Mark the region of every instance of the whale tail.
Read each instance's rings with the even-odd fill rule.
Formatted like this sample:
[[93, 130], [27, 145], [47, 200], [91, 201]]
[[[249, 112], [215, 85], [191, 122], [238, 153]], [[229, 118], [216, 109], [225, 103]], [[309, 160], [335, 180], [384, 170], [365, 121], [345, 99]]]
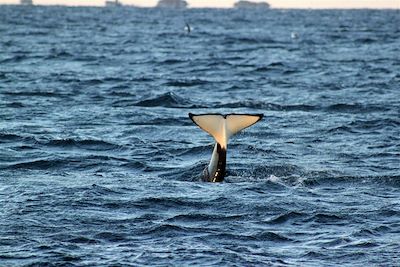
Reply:
[[196, 115], [189, 112], [189, 116], [193, 122], [206, 132], [213, 136], [217, 143], [220, 144], [221, 148], [226, 149], [229, 138], [238, 132], [254, 124], [263, 118], [263, 114], [229, 114], [225, 115], [219, 114], [202, 114]]

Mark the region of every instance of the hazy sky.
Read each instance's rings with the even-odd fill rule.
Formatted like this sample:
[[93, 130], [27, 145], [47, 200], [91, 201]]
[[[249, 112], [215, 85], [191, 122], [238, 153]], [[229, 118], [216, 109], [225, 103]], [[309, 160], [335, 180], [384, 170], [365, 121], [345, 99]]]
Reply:
[[[267, 2], [271, 4], [273, 7], [280, 8], [353, 8], [393, 8], [400, 9], [400, 0], [268, 0]], [[33, 0], [35, 4], [54, 4], [77, 5], [88, 5], [99, 6], [104, 5], [105, 0]], [[191, 8], [192, 7], [231, 7], [236, 0], [187, 0]], [[140, 6], [153, 6], [159, 1], [155, 0], [119, 0], [125, 4], [132, 4]], [[19, 0], [0, 0], [0, 3], [7, 4], [14, 4], [19, 3]]]

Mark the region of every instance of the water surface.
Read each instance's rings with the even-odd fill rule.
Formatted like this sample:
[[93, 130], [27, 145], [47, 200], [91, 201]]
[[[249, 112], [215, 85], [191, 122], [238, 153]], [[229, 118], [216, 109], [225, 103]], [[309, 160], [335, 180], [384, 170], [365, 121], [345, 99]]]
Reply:
[[[3, 266], [183, 266], [197, 265], [232, 266], [394, 266], [400, 264], [400, 87], [400, 11], [350, 10], [271, 10], [267, 12], [199, 9], [181, 11], [123, 8], [84, 8], [0, 6], [0, 261]], [[228, 147], [228, 176], [223, 184], [200, 183], [198, 176], [208, 162], [212, 149], [212, 138], [195, 126], [188, 117], [187, 113], [265, 113], [263, 121], [234, 137]], [[186, 21], [193, 27], [189, 35], [184, 29]]]

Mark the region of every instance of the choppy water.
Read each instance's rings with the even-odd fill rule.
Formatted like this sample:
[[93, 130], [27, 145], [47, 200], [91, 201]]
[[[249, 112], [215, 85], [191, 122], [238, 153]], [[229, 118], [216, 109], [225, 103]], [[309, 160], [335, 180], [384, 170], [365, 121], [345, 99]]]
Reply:
[[[265, 13], [224, 10], [200, 10], [170, 11], [124, 8], [120, 9], [0, 6], [0, 265], [65, 266], [189, 266], [194, 265], [237, 266], [399, 266], [400, 261], [400, 11], [296, 11], [272, 10]], [[196, 179], [211, 155], [212, 139], [193, 124], [187, 116], [188, 112], [265, 113], [263, 121], [232, 139], [228, 151], [228, 176], [222, 184], [201, 183]], [[184, 30], [185, 22], [189, 22], [193, 31], [188, 35]]]

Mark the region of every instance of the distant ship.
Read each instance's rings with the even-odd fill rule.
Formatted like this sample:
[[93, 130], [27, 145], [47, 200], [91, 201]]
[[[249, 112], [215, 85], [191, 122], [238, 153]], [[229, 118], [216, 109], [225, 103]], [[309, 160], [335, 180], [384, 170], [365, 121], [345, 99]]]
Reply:
[[189, 4], [185, 1], [183, 0], [159, 0], [159, 1], [156, 7], [163, 8], [171, 8], [182, 9], [187, 7], [188, 5]]
[[105, 2], [105, 6], [108, 7], [117, 7], [122, 6], [122, 3], [117, 0], [111, 1], [113, 0], [109, 0]]
[[31, 0], [20, 0], [20, 4], [23, 5], [33, 5], [33, 1]]
[[259, 2], [243, 1], [239, 1], [234, 4], [235, 9], [236, 8], [241, 8], [239, 9], [246, 8], [251, 8], [262, 9], [266, 9], [270, 8], [270, 5], [266, 2]]

